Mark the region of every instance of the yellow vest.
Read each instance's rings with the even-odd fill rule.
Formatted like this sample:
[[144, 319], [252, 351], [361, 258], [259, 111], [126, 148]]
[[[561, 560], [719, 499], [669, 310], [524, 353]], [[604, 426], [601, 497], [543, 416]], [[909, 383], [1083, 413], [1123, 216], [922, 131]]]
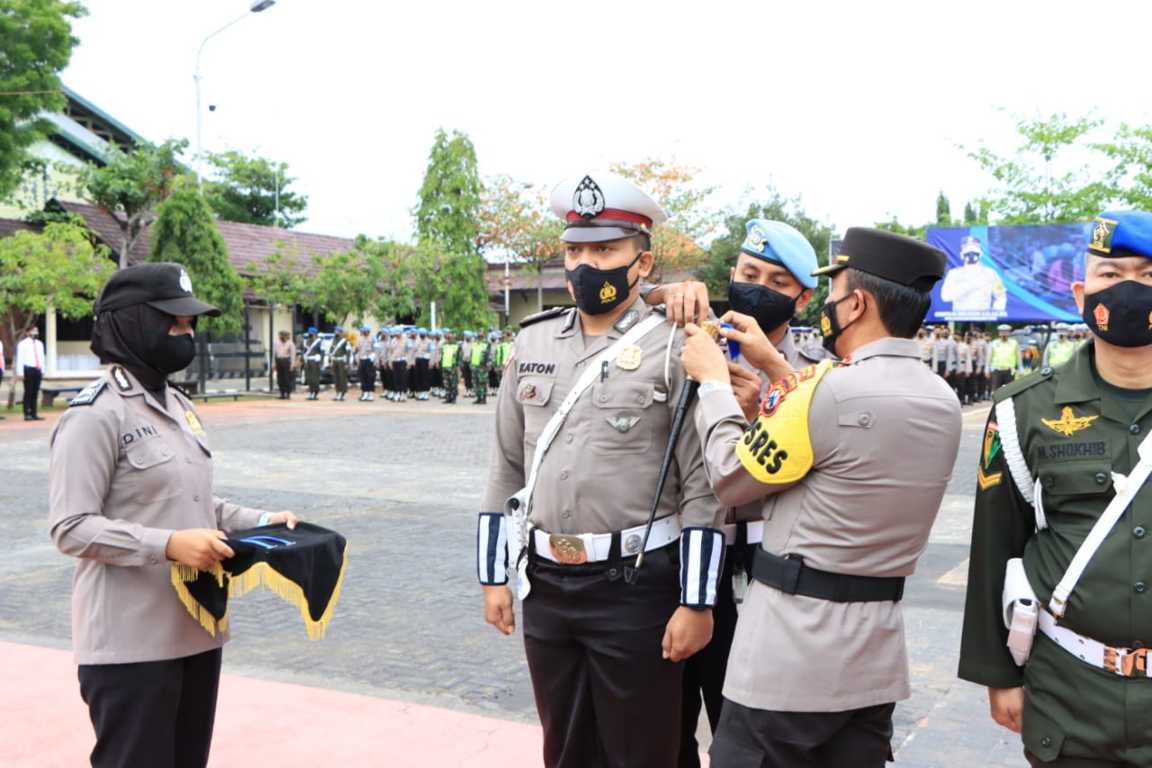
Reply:
[[1016, 340], [1011, 338], [1005, 341], [997, 339], [991, 343], [990, 358], [990, 370], [1016, 370], [1019, 352], [1019, 345]]

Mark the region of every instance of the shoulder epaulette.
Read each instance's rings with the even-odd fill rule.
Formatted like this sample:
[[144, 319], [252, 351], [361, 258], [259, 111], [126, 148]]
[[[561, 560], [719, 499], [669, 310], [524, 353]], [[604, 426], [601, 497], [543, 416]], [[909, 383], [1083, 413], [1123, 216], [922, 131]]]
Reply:
[[1038, 371], [1005, 385], [993, 393], [993, 400], [997, 403], [1021, 393], [1051, 379], [1054, 371], [1051, 367], [1046, 366]]
[[107, 380], [102, 377], [87, 385], [80, 393], [70, 400], [69, 407], [86, 406], [93, 404], [107, 386]]
[[525, 317], [520, 323], [519, 327], [522, 329], [546, 320], [560, 317], [572, 308], [568, 307], [555, 307]]

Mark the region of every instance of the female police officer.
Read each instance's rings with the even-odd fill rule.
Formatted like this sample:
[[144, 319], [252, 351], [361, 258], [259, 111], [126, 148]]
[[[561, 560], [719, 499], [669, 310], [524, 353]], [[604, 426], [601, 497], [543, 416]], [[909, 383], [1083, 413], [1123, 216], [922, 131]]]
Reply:
[[73, 637], [81, 691], [96, 732], [92, 766], [154, 766], [158, 768], [205, 766], [208, 760], [225, 632], [211, 635], [184, 609], [170, 582], [170, 561], [202, 569], [233, 555], [219, 532], [280, 521], [295, 527], [296, 516], [289, 512], [269, 513], [241, 507], [213, 496], [211, 451], [203, 428], [190, 401], [165, 383], [167, 376], [188, 366], [194, 357], [193, 326], [199, 315], [219, 316], [219, 310], [195, 298], [188, 274], [177, 264], [158, 263], [123, 268], [108, 281], [97, 302], [92, 349], [111, 369], [77, 396], [52, 433], [49, 468], [51, 537], [61, 552], [79, 558], [74, 579], [72, 610]]

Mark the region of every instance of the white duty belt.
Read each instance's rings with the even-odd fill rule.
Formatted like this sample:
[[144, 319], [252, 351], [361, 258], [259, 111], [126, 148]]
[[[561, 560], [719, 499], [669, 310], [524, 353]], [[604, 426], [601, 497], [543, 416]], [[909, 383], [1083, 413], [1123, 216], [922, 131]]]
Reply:
[[[532, 531], [535, 554], [556, 563], [567, 564], [580, 564], [588, 562], [605, 562], [612, 558], [611, 544], [614, 534], [610, 533], [596, 534], [552, 534], [535, 527]], [[655, 521], [645, 551], [649, 552], [667, 546], [680, 538], [681, 528], [678, 516], [674, 514]], [[620, 531], [620, 557], [634, 555], [639, 552], [646, 525], [640, 525]]]
[[530, 533], [528, 519], [531, 512], [532, 497], [542, 461], [548, 449], [559, 432], [568, 414], [581, 396], [595, 381], [600, 375], [602, 366], [612, 360], [626, 347], [634, 344], [654, 329], [665, 324], [667, 319], [653, 312], [634, 326], [590, 363], [542, 430], [538, 439], [526, 486], [508, 499], [505, 512], [512, 517], [512, 533], [509, 537], [509, 562], [517, 571], [517, 594], [522, 600], [530, 593], [530, 586], [527, 576], [527, 564], [526, 550]]
[[1147, 677], [1152, 676], [1147, 663], [1148, 648], [1137, 649], [1113, 647], [1079, 634], [1058, 624], [1055, 616], [1042, 609], [1039, 613], [1039, 629], [1050, 639], [1068, 653], [1093, 666], [1123, 677]]
[[738, 537], [739, 526], [743, 525], [746, 526], [746, 536], [744, 544], [758, 544], [763, 541], [764, 525], [764, 520], [759, 520], [742, 523], [725, 523], [722, 528], [725, 538], [726, 545], [731, 546], [738, 543]]

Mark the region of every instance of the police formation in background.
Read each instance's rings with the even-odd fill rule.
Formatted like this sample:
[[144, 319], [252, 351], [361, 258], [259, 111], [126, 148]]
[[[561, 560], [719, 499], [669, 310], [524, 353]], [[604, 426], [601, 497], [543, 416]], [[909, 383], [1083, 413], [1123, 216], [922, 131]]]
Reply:
[[49, 458], [49, 532], [59, 551], [77, 559], [72, 591], [72, 637], [80, 687], [97, 738], [90, 759], [95, 768], [134, 766], [199, 768], [208, 764], [225, 632], [209, 635], [178, 600], [171, 584], [171, 561], [202, 570], [232, 555], [220, 532], [297, 520], [291, 512], [270, 513], [238, 506], [213, 495], [211, 446], [193, 404], [166, 381], [168, 376], [187, 367], [194, 357], [193, 326], [198, 315], [219, 316], [219, 310], [195, 298], [188, 275], [178, 264], [158, 263], [123, 268], [114, 274], [96, 300], [92, 350], [110, 369], [73, 399], [51, 434]]
[[[754, 219], [746, 223], [746, 235], [731, 271], [727, 299], [731, 310], [749, 316], [792, 367], [803, 368], [826, 358], [825, 352], [802, 352], [796, 345], [788, 323], [807, 306], [817, 285], [817, 258], [813, 248], [800, 232], [783, 222]], [[726, 555], [714, 613], [714, 634], [708, 646], [685, 662], [679, 767], [692, 768], [700, 764], [696, 732], [702, 701], [713, 733], [718, 727], [723, 702], [722, 691], [737, 615], [737, 592], [742, 593], [752, 566], [752, 555], [763, 536], [762, 504], [758, 502], [725, 510]], [[736, 396], [749, 422], [753, 421], [760, 402], [772, 382], [740, 356], [728, 366]], [[684, 286], [673, 284], [654, 288], [645, 299], [650, 303], [661, 301], [679, 304]]]
[[880, 230], [849, 228], [834, 263], [814, 274], [831, 274], [831, 287], [820, 320], [825, 348], [849, 363], [824, 362], [797, 372], [767, 340], [755, 319], [735, 312], [724, 316], [735, 328], [721, 333], [739, 342], [742, 355], [773, 382], [752, 425], [734, 391], [727, 362], [711, 338], [692, 325], [682, 362], [688, 374], [702, 383], [695, 418], [710, 483], [720, 502], [731, 507], [760, 504], [763, 530], [728, 661], [723, 710], [711, 749], [712, 765], [722, 768], [773, 766], [844, 766], [880, 768], [889, 758], [894, 703], [911, 695], [901, 608], [904, 586], [926, 544], [958, 451], [961, 428], [960, 406], [952, 390], [922, 364], [915, 336], [929, 307], [931, 287], [945, 274], [945, 255], [922, 242]]
[[962, 678], [988, 687], [992, 716], [997, 722], [1021, 734], [1027, 757], [1032, 766], [1152, 766], [1152, 682], [1147, 650], [1152, 643], [1152, 493], [1152, 317], [1152, 212], [1109, 212], [1096, 219], [1085, 259], [1084, 281], [1072, 284], [1073, 295], [1092, 336], [1061, 365], [1046, 367], [999, 390], [982, 441], [959, 674]]
[[[478, 570], [487, 621], [507, 635], [514, 627], [513, 597], [507, 585], [509, 571], [515, 571], [522, 603], [526, 654], [544, 737], [543, 762], [546, 766], [675, 766], [678, 759], [683, 661], [709, 642], [724, 550], [723, 514], [707, 484], [699, 439], [687, 413], [681, 438], [669, 446], [682, 391], [692, 390], [677, 361], [684, 334], [641, 300], [638, 282], [652, 270], [651, 228], [666, 220], [666, 214], [644, 191], [615, 174], [595, 172], [562, 184], [552, 194], [552, 208], [564, 222], [566, 282], [577, 307], [544, 312], [523, 322], [497, 401], [496, 436], [478, 529]], [[488, 340], [478, 339], [471, 346], [473, 388], [485, 386], [479, 355]], [[655, 492], [662, 469], [666, 472], [662, 495]]]

